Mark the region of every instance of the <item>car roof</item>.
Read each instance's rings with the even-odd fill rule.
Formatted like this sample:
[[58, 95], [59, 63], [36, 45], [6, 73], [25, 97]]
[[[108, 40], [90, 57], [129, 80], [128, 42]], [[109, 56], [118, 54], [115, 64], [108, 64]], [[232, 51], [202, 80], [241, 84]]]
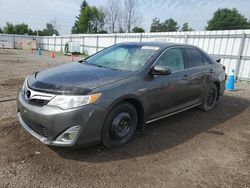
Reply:
[[119, 43], [118, 45], [126, 44], [131, 45], [143, 45], [148, 46], [146, 45], [151, 46], [157, 46], [161, 48], [165, 48], [175, 46], [180, 46], [193, 47], [197, 48], [196, 46], [184, 44], [175, 43], [163, 42], [127, 42], [123, 43]]

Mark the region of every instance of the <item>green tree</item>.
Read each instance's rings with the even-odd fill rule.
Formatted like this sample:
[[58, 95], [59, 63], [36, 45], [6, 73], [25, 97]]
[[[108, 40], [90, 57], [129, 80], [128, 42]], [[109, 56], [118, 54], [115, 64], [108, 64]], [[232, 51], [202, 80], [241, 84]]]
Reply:
[[5, 28], [4, 26], [3, 32], [7, 34], [19, 34], [23, 35], [26, 34], [30, 35], [34, 35], [36, 34], [35, 31], [34, 32], [31, 28], [30, 29], [28, 25], [24, 23], [20, 24], [13, 25], [12, 23], [7, 22]]
[[239, 13], [237, 9], [233, 8], [234, 9], [229, 9], [225, 8], [223, 9], [219, 9], [215, 12], [214, 13], [212, 19], [208, 21], [208, 26], [207, 24], [206, 30], [225, 30], [244, 29], [249, 29], [250, 27], [250, 23], [247, 19], [246, 17]]
[[42, 30], [34, 31], [26, 24], [25, 23], [14, 25], [11, 23], [7, 22], [5, 28], [4, 26], [3, 32], [7, 34], [21, 34], [36, 35], [38, 34], [40, 36], [50, 36], [54, 34], [59, 35], [59, 33], [56, 28], [56, 21], [51, 21], [51, 22], [46, 24], [46, 28]]
[[0, 33], [3, 33], [2, 29], [0, 27]]
[[15, 30], [15, 34], [28, 34], [28, 31], [29, 29], [27, 24], [21, 23], [23, 24], [18, 24], [14, 26]]
[[74, 34], [78, 33], [77, 28], [77, 24], [79, 23], [76, 21], [80, 18], [78, 16], [76, 17], [77, 19], [72, 27], [71, 32], [73, 34]]
[[163, 22], [161, 22], [159, 18], [154, 18], [153, 20], [150, 28], [150, 32], [167, 32], [178, 31], [179, 27], [176, 21], [171, 18], [168, 19]]
[[5, 32], [3, 33], [10, 34], [15, 34], [15, 26], [11, 23], [7, 22], [6, 25], [3, 30]]
[[59, 33], [56, 28], [56, 24], [54, 20], [54, 24], [51, 20], [51, 23], [47, 23], [46, 26], [46, 28], [42, 30], [35, 31], [36, 34], [37, 32], [39, 36], [53, 36], [51, 35], [56, 34], [58, 37]]
[[150, 27], [150, 32], [161, 32], [162, 30], [162, 23], [161, 23], [159, 18], [154, 18]]
[[46, 33], [48, 34], [46, 35], [50, 35], [49, 36], [54, 34], [59, 35], [59, 33], [56, 29], [54, 24], [50, 23], [47, 23], [46, 25], [46, 29], [42, 30]]
[[132, 30], [133, 33], [144, 33], [146, 31], [142, 28], [138, 27], [134, 27]]
[[105, 33], [105, 31], [103, 30], [105, 15], [103, 12], [94, 6], [89, 6], [87, 2], [84, 0], [81, 6], [80, 12], [79, 16], [76, 17], [76, 20], [73, 26], [71, 31], [73, 34], [76, 33]]
[[103, 33], [104, 32], [103, 29], [105, 16], [104, 12], [103, 12], [95, 7], [94, 5], [91, 9], [92, 14], [90, 22], [90, 32], [93, 33], [101, 33], [99, 32]]
[[75, 17], [77, 18], [76, 19], [74, 25], [72, 26], [71, 33], [74, 34], [80, 33], [79, 30], [79, 24], [78, 26], [79, 22], [80, 16], [84, 10], [85, 10], [87, 6], [89, 6], [87, 2], [85, 1], [87, 0], [84, 0], [81, 5], [80, 8], [80, 15]]
[[27, 32], [28, 35], [37, 35], [37, 32], [32, 30], [32, 29], [29, 28]]
[[184, 23], [181, 29], [181, 31], [192, 31], [194, 30], [190, 27], [189, 26], [187, 22], [185, 23]]
[[46, 36], [46, 34], [41, 30], [37, 30], [36, 32], [38, 36]]
[[79, 33], [89, 33], [90, 31], [91, 14], [91, 9], [89, 5], [87, 3], [85, 7], [84, 5], [84, 8], [81, 8], [79, 18], [76, 22], [77, 22], [76, 28], [78, 34]]
[[167, 32], [178, 31], [179, 27], [176, 21], [171, 18], [166, 20], [163, 22], [163, 30]]

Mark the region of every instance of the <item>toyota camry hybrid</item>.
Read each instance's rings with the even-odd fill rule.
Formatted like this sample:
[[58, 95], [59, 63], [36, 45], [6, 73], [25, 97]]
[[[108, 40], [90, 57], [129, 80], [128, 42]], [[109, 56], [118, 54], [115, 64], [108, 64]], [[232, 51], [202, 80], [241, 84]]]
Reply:
[[58, 146], [78, 146], [101, 143], [105, 146], [110, 148], [123, 145], [132, 139], [136, 131], [144, 131], [144, 125], [194, 107], [207, 111], [211, 110], [224, 91], [226, 75], [224, 67], [200, 49], [194, 46], [178, 44], [153, 42], [139, 42], [137, 43], [122, 43], [111, 46], [81, 61], [62, 65], [32, 74], [25, 81], [17, 101], [18, 118], [23, 128], [44, 144]]

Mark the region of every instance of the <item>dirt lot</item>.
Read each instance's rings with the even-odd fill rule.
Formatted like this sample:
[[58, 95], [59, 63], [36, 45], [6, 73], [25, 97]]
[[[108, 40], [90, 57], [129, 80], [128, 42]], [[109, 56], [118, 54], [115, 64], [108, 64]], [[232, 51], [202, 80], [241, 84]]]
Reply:
[[226, 92], [212, 111], [207, 113], [194, 109], [182, 113], [160, 121], [147, 125], [145, 132], [137, 135], [133, 141], [125, 146], [118, 149], [109, 150], [99, 146], [77, 150], [47, 147], [28, 134], [19, 124], [16, 117], [16, 103], [14, 99], [26, 76], [33, 72], [70, 61], [69, 57], [58, 55], [52, 60], [47, 52], [39, 56], [28, 51], [8, 50], [0, 50], [0, 135], [0, 187], [129, 187], [250, 187], [250, 84], [240, 83], [236, 85], [238, 91]]

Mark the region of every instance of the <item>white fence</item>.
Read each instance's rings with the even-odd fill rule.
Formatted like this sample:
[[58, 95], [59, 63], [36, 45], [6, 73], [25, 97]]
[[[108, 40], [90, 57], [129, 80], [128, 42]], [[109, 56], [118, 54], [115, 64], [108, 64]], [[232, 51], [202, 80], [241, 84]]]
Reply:
[[59, 51], [63, 52], [65, 44], [70, 41], [77, 42], [80, 44], [80, 51], [90, 55], [104, 48], [117, 43], [126, 42], [133, 42], [140, 41], [144, 42], [151, 41], [157, 41], [178, 43], [191, 44], [199, 47], [211, 55], [222, 59], [221, 63], [226, 66], [227, 73], [234, 69], [238, 79], [250, 81], [250, 30], [231, 30], [229, 31], [202, 31], [184, 32], [150, 33], [134, 34], [136, 33], [122, 34], [80, 34], [76, 35], [50, 36], [42, 37], [32, 36], [12, 35], [0, 34], [0, 41], [8, 41], [13, 42], [14, 48], [18, 48], [21, 40], [36, 38], [38, 45], [42, 50]]

